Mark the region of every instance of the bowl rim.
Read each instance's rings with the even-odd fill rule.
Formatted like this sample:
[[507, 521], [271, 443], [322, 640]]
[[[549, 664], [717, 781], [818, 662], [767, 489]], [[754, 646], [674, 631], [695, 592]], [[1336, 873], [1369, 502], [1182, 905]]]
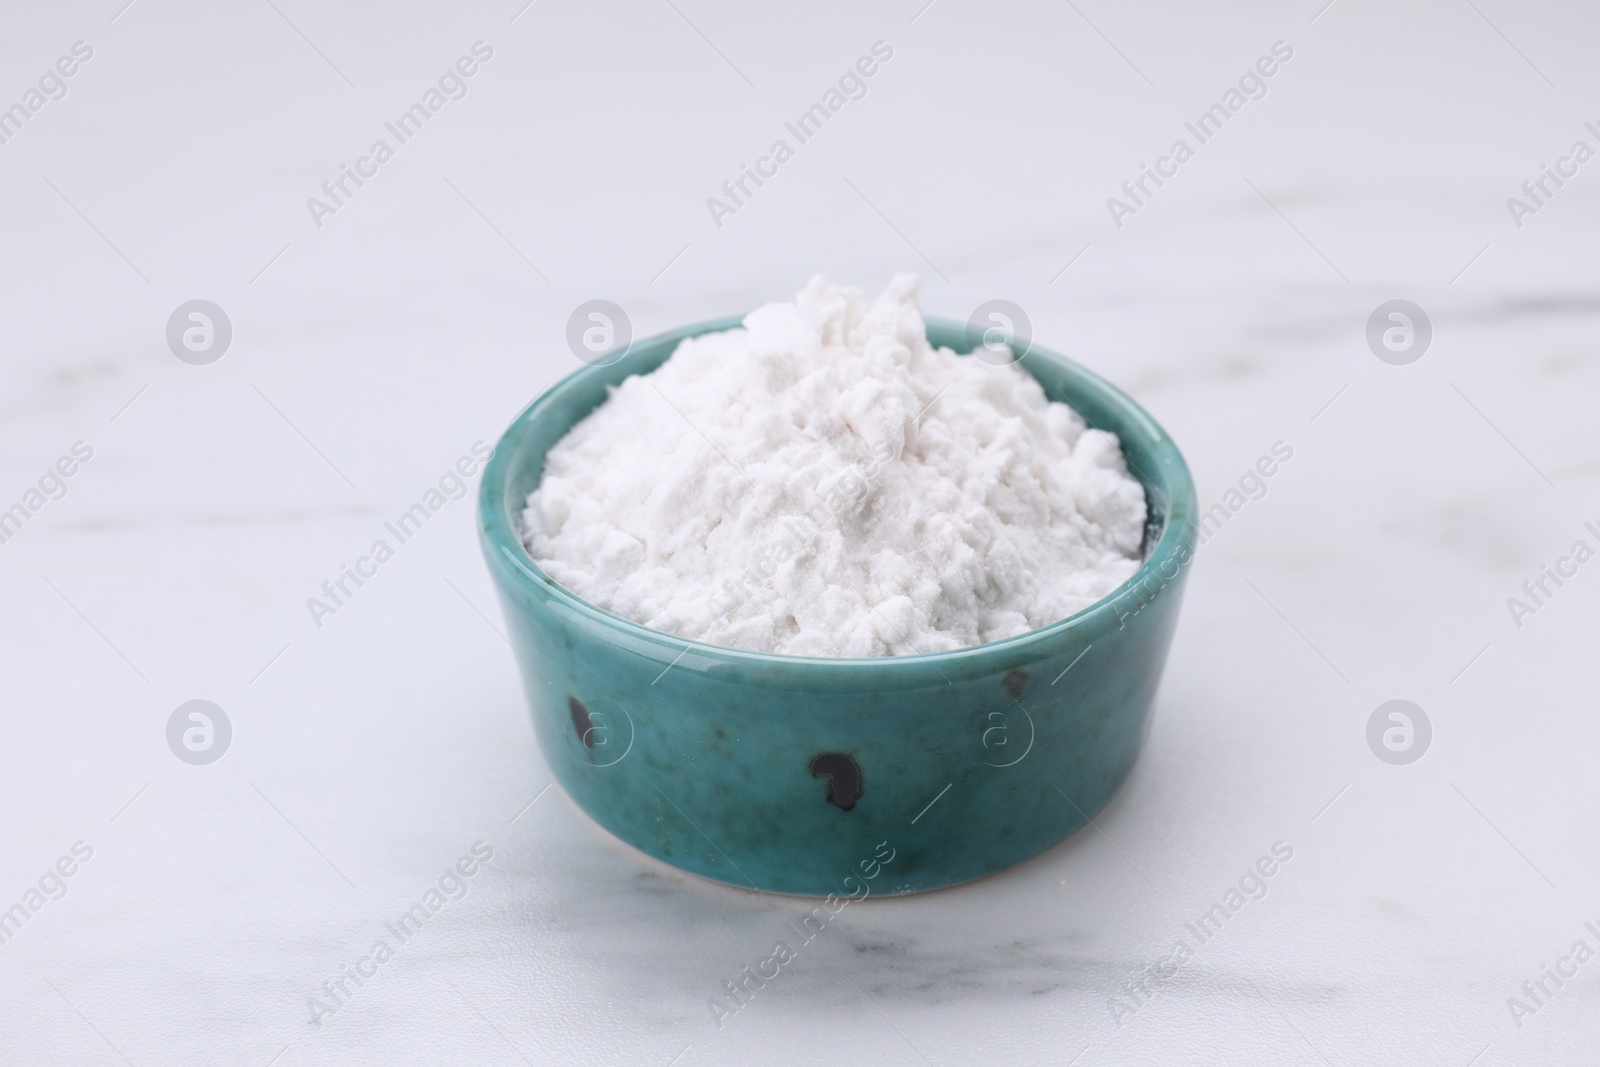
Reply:
[[[744, 315], [705, 320], [632, 342], [620, 358], [581, 367], [549, 386], [518, 413], [497, 441], [481, 477], [477, 506], [480, 540], [486, 556], [499, 558], [529, 594], [554, 598], [567, 609], [639, 650], [655, 645], [663, 656], [682, 658], [691, 652], [712, 661], [763, 670], [824, 667], [854, 675], [878, 674], [889, 677], [923, 673], [927, 667], [950, 667], [963, 674], [991, 667], [990, 660], [1021, 661], [1055, 653], [1063, 638], [1093, 639], [1122, 625], [1116, 601], [1153, 579], [1156, 584], [1151, 599], [1180, 580], [1194, 553], [1198, 502], [1192, 476], [1180, 451], [1161, 425], [1127, 394], [1085, 366], [1033, 342], [1018, 362], [1028, 369], [1030, 361], [1055, 364], [1070, 376], [1072, 393], [1091, 392], [1116, 415], [1119, 446], [1131, 468], [1124, 440], [1129, 430], [1142, 436], [1144, 449], [1156, 455], [1155, 471], [1133, 470], [1143, 485], [1161, 487], [1168, 500], [1160, 534], [1135, 572], [1105, 596], [1071, 616], [1015, 636], [954, 650], [901, 656], [837, 658], [799, 656], [726, 647], [653, 629], [596, 606], [560, 584], [531, 558], [511, 517], [521, 515], [525, 501], [512, 512], [506, 506], [508, 470], [535, 421], [562, 404], [563, 398], [624, 358], [670, 346], [673, 351], [683, 339], [743, 327]], [[928, 333], [954, 334], [967, 329], [967, 323], [925, 316]], [[1078, 410], [1073, 396], [1056, 389], [1057, 399]], [[1179, 562], [1171, 577], [1160, 572], [1171, 559]]]

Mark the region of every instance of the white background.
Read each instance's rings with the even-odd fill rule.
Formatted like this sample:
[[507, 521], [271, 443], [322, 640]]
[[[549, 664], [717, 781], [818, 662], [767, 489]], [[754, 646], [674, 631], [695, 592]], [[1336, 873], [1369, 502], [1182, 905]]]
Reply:
[[[630, 5], [199, 3], [6, 4], [0, 36], [0, 107], [18, 100], [79, 39], [95, 54], [0, 152], [0, 509], [81, 439], [95, 456], [0, 552], [0, 909], [81, 838], [94, 855], [0, 950], [0, 1061], [9, 1064], [736, 1064], [1579, 1063], [1600, 1039], [1600, 961], [1516, 1026], [1506, 1001], [1600, 922], [1594, 661], [1600, 564], [1588, 565], [1518, 629], [1505, 602], [1600, 520], [1594, 161], [1518, 228], [1505, 202], [1600, 119], [1596, 12], [1582, 5], [1479, 0], [1193, 5], [907, 3], [766, 6], [659, 0]], [[1200, 552], [1144, 756], [1099, 825], [1019, 869], [954, 891], [852, 906], [744, 1010], [717, 1029], [706, 1003], [807, 906], [710, 884], [649, 861], [597, 830], [548, 782], [473, 536], [471, 501], [454, 502], [320, 630], [304, 604], [454, 462], [576, 363], [563, 342], [567, 315], [592, 297], [617, 301], [640, 336], [793, 295], [815, 271], [874, 293], [901, 268], [922, 273], [927, 313], [959, 319], [994, 296], [1025, 306], [1040, 342], [1086, 363], [1143, 402], [1182, 446], [1207, 506], [1280, 439], [1295, 456]], [[318, 1028], [306, 1003], [478, 839], [496, 851], [469, 889]], [[880, 39], [895, 55], [826, 128], [719, 229], [704, 203]], [[334, 216], [314, 226], [306, 202], [480, 38], [494, 58]], [[1280, 39], [1295, 56], [1120, 230], [1105, 204]], [[1126, 987], [1278, 840], [1295, 850], [1269, 887], [1134, 1012], [1115, 1017]], [[233, 322], [233, 346], [209, 367], [178, 362], [163, 336], [172, 309], [195, 297], [218, 302]], [[1363, 340], [1368, 314], [1397, 296], [1426, 308], [1436, 336], [1419, 363], [1382, 364]], [[225, 708], [235, 736], [219, 763], [186, 766], [165, 745], [167, 716], [195, 697]], [[1367, 717], [1393, 697], [1425, 708], [1435, 737], [1419, 763], [1389, 767], [1366, 747]]]

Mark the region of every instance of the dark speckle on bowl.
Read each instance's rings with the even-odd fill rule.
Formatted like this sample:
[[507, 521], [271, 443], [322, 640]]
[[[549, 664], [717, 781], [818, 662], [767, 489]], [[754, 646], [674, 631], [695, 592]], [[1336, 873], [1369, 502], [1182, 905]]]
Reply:
[[1007, 694], [1014, 700], [1020, 697], [1028, 684], [1030, 677], [1028, 673], [1020, 669], [1013, 669], [1004, 676], [1002, 683]]
[[851, 811], [862, 794], [861, 772], [858, 764], [850, 756], [840, 753], [824, 753], [817, 756], [811, 761], [810, 768], [813, 777], [829, 777], [827, 801], [846, 811]]
[[573, 725], [579, 740], [586, 748], [592, 749], [594, 744], [593, 737], [593, 723], [590, 715], [584, 704], [574, 696], [569, 696], [568, 705]]

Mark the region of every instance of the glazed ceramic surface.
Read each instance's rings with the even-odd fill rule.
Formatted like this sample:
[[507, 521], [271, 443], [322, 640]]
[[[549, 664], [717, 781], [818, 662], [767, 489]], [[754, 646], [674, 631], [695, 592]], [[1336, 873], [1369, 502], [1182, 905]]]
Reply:
[[[1054, 399], [1070, 402], [1095, 427], [1115, 432], [1150, 504], [1143, 566], [1115, 594], [1069, 619], [1012, 639], [949, 653], [881, 659], [832, 660], [768, 655], [715, 647], [646, 629], [581, 601], [536, 567], [517, 538], [521, 508], [540, 478], [547, 449], [605, 398], [606, 386], [659, 366], [684, 337], [738, 325], [732, 318], [693, 326], [636, 344], [616, 363], [582, 369], [533, 402], [504, 434], [482, 479], [480, 540], [505, 613], [539, 740], [561, 786], [599, 825], [650, 855], [705, 877], [762, 890], [815, 896], [918, 892], [979, 878], [1033, 857], [1079, 829], [1109, 801], [1135, 762], [1173, 633], [1194, 540], [1195, 491], [1183, 459], [1161, 429], [1131, 400], [1080, 366], [1035, 346], [1021, 361]], [[965, 326], [931, 319], [927, 330], [933, 343], [969, 352]]]

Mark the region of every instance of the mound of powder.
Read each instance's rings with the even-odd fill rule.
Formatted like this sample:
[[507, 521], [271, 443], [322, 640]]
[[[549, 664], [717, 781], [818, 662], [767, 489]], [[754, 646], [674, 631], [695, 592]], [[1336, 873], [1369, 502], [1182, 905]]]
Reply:
[[526, 502], [523, 536], [531, 556], [561, 585], [599, 607], [654, 629], [726, 647], [813, 657], [877, 657], [952, 650], [1020, 634], [1075, 614], [1111, 592], [1137, 570], [1146, 510], [1143, 488], [1128, 475], [1116, 435], [1093, 429], [1068, 405], [1048, 400], [1041, 386], [1017, 364], [997, 365], [928, 344], [914, 275], [899, 275], [869, 308], [857, 291], [814, 278], [794, 302], [767, 305], [747, 316], [742, 328], [685, 340], [656, 372], [628, 378], [550, 450], [540, 485]]

